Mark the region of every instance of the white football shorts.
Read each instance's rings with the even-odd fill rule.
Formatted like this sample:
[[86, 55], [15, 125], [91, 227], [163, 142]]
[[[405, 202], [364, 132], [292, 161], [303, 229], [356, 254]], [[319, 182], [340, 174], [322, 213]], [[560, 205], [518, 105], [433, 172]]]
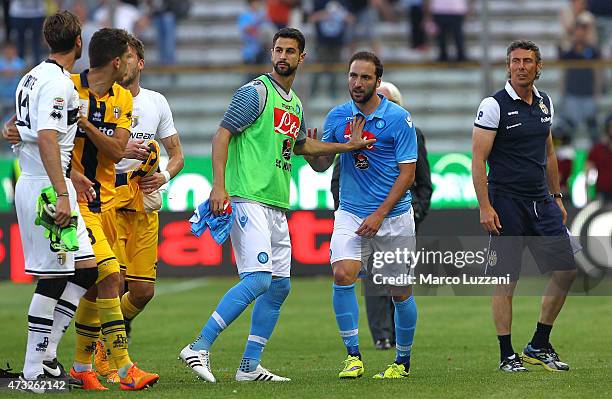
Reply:
[[291, 265], [291, 245], [287, 220], [285, 212], [277, 209], [256, 203], [248, 202], [232, 202], [232, 209], [236, 216], [230, 234], [232, 244], [237, 264], [238, 273], [264, 271], [272, 273], [273, 277], [289, 277]]
[[[394, 217], [385, 218], [376, 236], [370, 239], [363, 238], [355, 233], [364, 220], [353, 214], [343, 210], [336, 210], [335, 215], [334, 227], [330, 247], [330, 264], [343, 260], [355, 260], [361, 262], [364, 272], [370, 258], [374, 252], [388, 253], [396, 253], [398, 249], [402, 251], [415, 251], [415, 227], [412, 207], [408, 212]], [[385, 273], [391, 275], [412, 272], [407, 269], [409, 265], [402, 262], [391, 262], [386, 265]]]
[[37, 276], [68, 276], [74, 274], [75, 266], [75, 261], [94, 259], [94, 254], [84, 221], [79, 210], [76, 191], [71, 181], [66, 179], [71, 209], [78, 213], [78, 224], [77, 233], [79, 244], [79, 250], [71, 252], [53, 252], [50, 247], [50, 240], [44, 236], [45, 228], [35, 225], [36, 213], [36, 204], [42, 189], [51, 186], [49, 178], [45, 177], [21, 175], [16, 183], [15, 194], [15, 203], [25, 262], [25, 273]]

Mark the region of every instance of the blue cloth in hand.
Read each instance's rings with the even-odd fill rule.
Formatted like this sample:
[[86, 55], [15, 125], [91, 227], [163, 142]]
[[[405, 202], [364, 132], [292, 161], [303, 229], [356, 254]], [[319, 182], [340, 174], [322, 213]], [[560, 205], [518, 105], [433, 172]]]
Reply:
[[230, 205], [224, 214], [215, 217], [210, 208], [208, 199], [197, 207], [189, 221], [191, 224], [191, 231], [196, 237], [200, 237], [207, 229], [210, 229], [211, 235], [216, 242], [220, 245], [224, 243], [230, 235], [230, 231], [235, 218]]

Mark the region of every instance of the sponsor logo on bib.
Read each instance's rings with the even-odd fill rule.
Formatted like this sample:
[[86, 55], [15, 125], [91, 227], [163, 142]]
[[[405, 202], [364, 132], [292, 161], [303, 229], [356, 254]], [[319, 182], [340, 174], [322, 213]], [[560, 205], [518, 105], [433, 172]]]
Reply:
[[300, 128], [300, 119], [295, 115], [287, 111], [278, 108], [274, 108], [274, 130], [276, 133], [285, 135], [296, 139]]

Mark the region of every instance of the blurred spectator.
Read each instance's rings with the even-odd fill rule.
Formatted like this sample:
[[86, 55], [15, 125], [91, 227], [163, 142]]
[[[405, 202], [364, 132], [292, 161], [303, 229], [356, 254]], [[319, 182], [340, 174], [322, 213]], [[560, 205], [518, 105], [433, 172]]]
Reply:
[[10, 42], [6, 42], [3, 47], [2, 55], [0, 57], [0, 104], [3, 121], [8, 114], [13, 115], [15, 108], [15, 92], [25, 66], [25, 62], [17, 54], [17, 49], [15, 45]]
[[560, 189], [564, 196], [569, 196], [569, 178], [571, 174], [576, 154], [576, 152], [572, 144], [572, 136], [562, 128], [555, 127], [553, 134], [553, 139], [558, 165], [558, 172], [560, 184]]
[[423, 0], [403, 0], [402, 2], [409, 14], [408, 23], [409, 21], [410, 32], [411, 48], [419, 50], [426, 50], [426, 34], [424, 28], [424, 17]]
[[612, 44], [612, 0], [588, 0], [588, 9], [592, 12], [596, 19], [597, 33], [599, 40], [599, 44], [604, 51], [604, 55], [606, 58], [611, 56], [610, 51]]
[[589, 153], [585, 167], [588, 175], [590, 171], [597, 171], [596, 190], [597, 196], [602, 198], [607, 202], [612, 201], [612, 114], [606, 118], [604, 137], [593, 147]]
[[[563, 82], [564, 86], [563, 109], [562, 120], [566, 123], [570, 133], [574, 134], [576, 129], [583, 123], [587, 125], [588, 132], [594, 143], [597, 139], [596, 113], [597, 109], [596, 99], [602, 94], [602, 75], [600, 70], [592, 67], [570, 68], [565, 70]], [[574, 29], [573, 42], [569, 50], [561, 54], [561, 60], [596, 60], [600, 58], [600, 53], [598, 48], [588, 43], [588, 34], [592, 26], [588, 24], [588, 19], [584, 19], [582, 14], [578, 19]]]
[[[238, 20], [238, 26], [243, 43], [242, 48], [242, 55], [244, 63], [250, 65], [258, 65], [265, 64], [270, 58], [269, 50], [274, 32], [274, 27], [269, 21], [265, 10], [263, 0], [247, 0], [249, 8], [239, 15]], [[252, 78], [258, 76], [258, 73], [249, 77]]]
[[4, 40], [5, 42], [10, 40], [11, 32], [10, 17], [9, 13], [10, 5], [10, 0], [2, 0], [3, 17], [4, 27]]
[[291, 13], [293, 8], [296, 4], [296, 0], [267, 0], [267, 15], [270, 21], [276, 25], [279, 30], [288, 26], [291, 17]]
[[355, 23], [351, 24], [348, 31], [347, 41], [348, 41], [351, 54], [355, 52], [360, 44], [365, 44], [371, 48], [372, 52], [380, 56], [380, 43], [378, 39], [377, 25], [379, 20], [377, 12], [389, 9], [388, 5], [385, 0], [347, 0], [346, 4], [348, 11], [355, 17]]
[[[11, 0], [9, 10], [11, 29], [11, 38], [16, 41], [19, 58], [26, 61], [26, 47], [31, 47], [32, 53], [32, 64], [38, 64], [43, 59], [42, 36], [42, 28], [45, 16], [45, 0]], [[27, 34], [30, 37], [26, 38]]]
[[[560, 51], [567, 51], [571, 48], [573, 39], [573, 34], [577, 19], [579, 17], [584, 21], [588, 20], [594, 28], [595, 18], [592, 13], [587, 10], [587, 0], [571, 0], [567, 7], [560, 10], [560, 22], [563, 30], [560, 45]], [[588, 38], [588, 43], [594, 46], [598, 44], [596, 28], [589, 31]]]
[[[313, 12], [309, 18], [309, 22], [315, 24], [316, 38], [316, 54], [317, 62], [321, 64], [328, 65], [338, 63], [343, 50], [345, 34], [349, 25], [354, 22], [353, 17], [343, 6], [338, 0], [314, 0]], [[320, 78], [323, 75], [327, 75], [329, 79], [329, 95], [333, 98], [337, 98], [337, 93], [336, 80], [338, 73], [329, 69], [324, 72], [319, 72], [315, 73], [311, 90], [312, 96], [316, 95]]]
[[89, 58], [88, 49], [91, 38], [95, 32], [101, 28], [101, 26], [89, 19], [89, 15], [86, 1], [81, 0], [77, 0], [72, 7], [72, 11], [77, 17], [81, 23], [82, 53], [80, 59], [76, 61], [72, 71], [74, 73], [79, 73], [89, 68]]
[[452, 38], [455, 44], [456, 50], [456, 61], [465, 61], [467, 58], [465, 48], [465, 43], [463, 27], [466, 15], [470, 12], [472, 0], [427, 0], [426, 5], [427, 12], [432, 18], [437, 27], [437, 38], [439, 49], [439, 53], [438, 60], [444, 62], [449, 61], [447, 49], [447, 38]]
[[[130, 33], [137, 35], [145, 28], [148, 22], [146, 17], [143, 12], [139, 9], [137, 0], [115, 0], [117, 1], [102, 0], [99, 8], [96, 9], [93, 15], [93, 22], [102, 27], [111, 27], [123, 29]], [[111, 13], [111, 7], [115, 7]]]
[[164, 65], [173, 65], [176, 61], [175, 57], [177, 21], [187, 16], [191, 5], [190, 1], [184, 0], [150, 0], [148, 1], [156, 30], [157, 34], [157, 44], [159, 51], [159, 62]]

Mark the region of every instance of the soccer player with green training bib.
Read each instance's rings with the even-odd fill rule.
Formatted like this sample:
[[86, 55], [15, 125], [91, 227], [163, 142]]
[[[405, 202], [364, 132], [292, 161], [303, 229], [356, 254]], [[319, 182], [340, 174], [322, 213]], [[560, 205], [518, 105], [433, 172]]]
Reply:
[[236, 375], [237, 381], [289, 381], [289, 379], [274, 374], [259, 365], [261, 354], [278, 320], [280, 309], [290, 290], [291, 245], [285, 212], [289, 209], [289, 198], [291, 171], [291, 155], [328, 155], [347, 152], [365, 147], [375, 141], [361, 139], [361, 131], [354, 130], [348, 143], [323, 143], [308, 137], [303, 121], [303, 108], [299, 99], [291, 89], [298, 66], [304, 61], [305, 38], [299, 30], [285, 27], [275, 34], [271, 51], [273, 71], [251, 81], [236, 91], [213, 140], [213, 186], [209, 200], [212, 212], [221, 215], [231, 198], [235, 220], [230, 233], [240, 279], [223, 297], [196, 340], [181, 350], [180, 357], [200, 378], [210, 382], [216, 381], [210, 369], [210, 348], [218, 335], [254, 301], [251, 327], [242, 361]]

